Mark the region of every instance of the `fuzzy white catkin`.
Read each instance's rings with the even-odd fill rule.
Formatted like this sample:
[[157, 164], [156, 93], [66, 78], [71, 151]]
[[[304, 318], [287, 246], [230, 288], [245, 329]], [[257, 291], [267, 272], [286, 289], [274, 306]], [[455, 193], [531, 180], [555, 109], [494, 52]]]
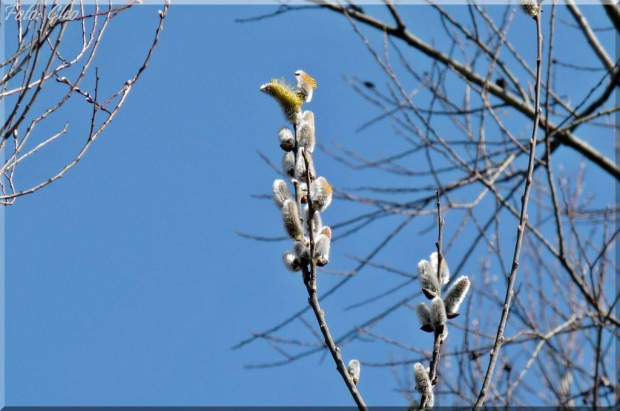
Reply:
[[299, 259], [294, 253], [290, 251], [286, 251], [282, 256], [284, 264], [285, 264], [286, 268], [293, 272], [300, 271], [301, 267], [301, 264]]
[[289, 176], [292, 177], [294, 176], [295, 164], [295, 155], [291, 152], [287, 152], [283, 155], [282, 164], [284, 174]]
[[286, 200], [283, 204], [282, 211], [282, 215], [285, 228], [288, 234], [292, 239], [297, 240], [301, 240], [303, 237], [303, 230], [299, 216], [296, 204], [291, 200]]
[[432, 266], [430, 262], [426, 260], [421, 260], [418, 264], [418, 269], [420, 282], [423, 290], [429, 290], [433, 295], [429, 296], [425, 291], [427, 298], [431, 299], [435, 296], [439, 295], [440, 291], [440, 287], [436, 276]]
[[[307, 150], [310, 154], [314, 153], [315, 145], [316, 144], [315, 137], [314, 125], [313, 114], [312, 116], [312, 122], [302, 121], [298, 132], [299, 134], [299, 145]], [[312, 114], [312, 112], [307, 111], [303, 114], [308, 113]], [[306, 117], [304, 114], [304, 119]]]
[[[328, 264], [329, 260], [330, 247], [331, 239], [331, 235], [329, 236], [322, 232], [318, 237], [315, 244], [315, 256], [317, 259], [317, 266], [324, 266]], [[329, 229], [329, 227], [325, 227], [325, 228]]]
[[347, 370], [350, 377], [353, 380], [354, 384], [357, 384], [360, 378], [361, 370], [361, 365], [359, 361], [355, 359], [354, 359], [349, 362]]
[[279, 131], [278, 135], [280, 146], [283, 150], [288, 152], [294, 149], [295, 143], [295, 138], [293, 134], [292, 130], [286, 127], [282, 127]]
[[446, 323], [447, 319], [446, 311], [443, 300], [440, 297], [436, 297], [432, 300], [430, 309], [431, 317], [431, 324], [433, 328], [437, 330], [438, 327], [443, 325]]
[[430, 256], [430, 262], [437, 277], [440, 285], [444, 285], [448, 283], [450, 278], [450, 273], [445, 256], [442, 259], [441, 267], [441, 271], [438, 270], [438, 252], [433, 252]]
[[[314, 236], [317, 237], [322, 229], [323, 228], [321, 215], [319, 211], [315, 211], [314, 210], [311, 224], [313, 233]], [[309, 221], [309, 207], [306, 205], [304, 208], [304, 221]]]
[[470, 282], [467, 276], [460, 276], [448, 290], [445, 296], [444, 301], [447, 314], [450, 316], [457, 314], [459, 309], [460, 305], [464, 299], [470, 287]]
[[416, 363], [414, 366], [414, 378], [416, 383], [415, 388], [417, 391], [423, 394], [427, 394], [432, 391], [431, 382], [427, 371], [425, 367], [420, 363]]
[[273, 197], [276, 204], [281, 210], [285, 201], [293, 199], [287, 184], [284, 180], [278, 179], [273, 182]]
[[294, 250], [296, 255], [301, 259], [309, 260], [310, 255], [310, 251], [309, 247], [304, 238], [304, 241], [296, 241], [294, 244]]
[[[302, 181], [306, 181], [306, 165], [303, 153], [305, 150], [302, 146], [297, 153], [297, 158], [295, 168], [295, 179]], [[309, 159], [308, 166], [310, 179], [313, 180], [316, 178], [316, 175], [311, 155], [307, 158]]]
[[430, 310], [424, 302], [420, 302], [416, 308], [416, 313], [421, 326], [430, 325], [431, 323], [431, 317]]
[[312, 207], [316, 210], [323, 211], [331, 204], [333, 190], [331, 186], [324, 177], [318, 177], [311, 186], [311, 191]]

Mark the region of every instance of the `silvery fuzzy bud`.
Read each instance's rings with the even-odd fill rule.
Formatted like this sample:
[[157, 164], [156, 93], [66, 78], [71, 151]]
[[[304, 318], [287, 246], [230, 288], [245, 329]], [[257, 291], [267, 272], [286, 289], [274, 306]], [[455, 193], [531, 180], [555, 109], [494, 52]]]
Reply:
[[533, 18], [535, 18], [539, 15], [540, 11], [541, 11], [540, 6], [537, 0], [521, 0], [520, 4], [523, 11], [528, 15]]
[[282, 127], [279, 131], [278, 135], [280, 146], [283, 150], [288, 152], [294, 149], [295, 143], [295, 138], [293, 134], [292, 130], [286, 127]]
[[[311, 225], [313, 234], [315, 238], [319, 235], [320, 231], [323, 229], [322, 220], [320, 213], [321, 212], [315, 211], [314, 210]], [[304, 221], [308, 222], [309, 220], [309, 207], [306, 205], [304, 208]]]
[[282, 164], [284, 174], [289, 176], [292, 177], [294, 176], [295, 168], [295, 156], [293, 152], [287, 152], [283, 155]]
[[[301, 147], [298, 152], [297, 157], [295, 168], [295, 179], [302, 181], [306, 181], [306, 165], [303, 153], [305, 149]], [[313, 181], [316, 177], [316, 175], [313, 163], [312, 157], [308, 155], [309, 162], [308, 164], [310, 180]]]
[[297, 205], [291, 200], [285, 200], [283, 204], [282, 211], [283, 220], [285, 228], [288, 234], [292, 239], [297, 240], [301, 240], [303, 237], [303, 229], [297, 208]]
[[446, 323], [447, 319], [446, 311], [443, 300], [439, 296], [432, 299], [430, 310], [431, 318], [431, 324], [433, 328], [436, 332], [441, 331], [440, 327]]
[[331, 239], [331, 231], [330, 227], [323, 227], [316, 241], [315, 246], [315, 256], [317, 259], [317, 266], [324, 266], [328, 264], [329, 260], [330, 247]]
[[448, 325], [447, 323], [443, 325], [443, 326], [441, 334], [439, 335], [439, 339], [442, 344], [447, 338], [449, 333], [448, 330]]
[[350, 377], [355, 385], [357, 384], [360, 378], [361, 370], [361, 365], [359, 361], [355, 359], [354, 359], [349, 362], [347, 370]]
[[[301, 124], [298, 132], [299, 138], [299, 145], [307, 150], [310, 154], [314, 153], [315, 145], [316, 144], [315, 137], [314, 120], [314, 116], [312, 112], [306, 111], [304, 114], [304, 119]], [[305, 121], [307, 117], [312, 121]]]
[[301, 203], [307, 203], [308, 199], [308, 192], [307, 185], [304, 181], [300, 181], [295, 179], [291, 179], [292, 183], [297, 186], [298, 193], [301, 198]]
[[445, 296], [444, 300], [446, 312], [448, 318], [453, 318], [459, 315], [458, 310], [468, 291], [470, 286], [470, 282], [467, 276], [460, 276], [448, 290]]
[[438, 269], [438, 252], [433, 252], [430, 256], [430, 261], [434, 271], [436, 274], [440, 285], [444, 285], [448, 283], [450, 278], [450, 273], [448, 265], [445, 256], [442, 258], [441, 269], [441, 273]]
[[304, 238], [303, 239], [294, 243], [294, 251], [297, 256], [298, 257], [302, 260], [310, 261], [310, 250], [308, 241]]
[[301, 262], [299, 258], [292, 252], [291, 251], [287, 251], [282, 255], [284, 263], [287, 268], [288, 269], [293, 272], [300, 271], [301, 269]]
[[285, 201], [288, 200], [294, 200], [289, 190], [287, 183], [284, 180], [278, 179], [273, 182], [273, 197], [276, 204], [281, 210]]
[[415, 388], [419, 393], [429, 396], [427, 395], [432, 392], [432, 387], [430, 379], [427, 371], [425, 367], [420, 363], [416, 363], [414, 366], [414, 378], [416, 383]]
[[420, 302], [416, 308], [416, 313], [421, 326], [421, 330], [428, 332], [432, 332], [433, 330], [431, 323], [431, 315], [430, 310], [424, 302]]
[[419, 277], [423, 292], [428, 299], [432, 299], [440, 294], [440, 288], [437, 277], [433, 268], [430, 262], [426, 260], [421, 260], [418, 264]]
[[331, 204], [333, 190], [331, 186], [324, 177], [319, 177], [311, 184], [311, 193], [312, 205], [314, 209], [319, 211], [323, 211]]

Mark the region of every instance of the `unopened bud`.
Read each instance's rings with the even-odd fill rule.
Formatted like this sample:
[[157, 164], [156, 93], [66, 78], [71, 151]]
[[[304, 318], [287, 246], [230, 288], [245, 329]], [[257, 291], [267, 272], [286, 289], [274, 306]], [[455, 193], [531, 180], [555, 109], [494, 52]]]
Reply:
[[315, 210], [323, 211], [331, 204], [333, 190], [331, 186], [324, 177], [319, 177], [311, 184], [311, 191], [312, 205]]
[[291, 200], [293, 199], [287, 184], [284, 180], [278, 179], [273, 182], [273, 194], [274, 200], [277, 206], [281, 209], [283, 205], [286, 200]]
[[296, 204], [291, 200], [285, 200], [283, 204], [282, 211], [283, 220], [285, 228], [288, 234], [292, 239], [297, 240], [301, 240], [303, 237], [303, 230]]
[[294, 149], [295, 143], [295, 138], [292, 131], [286, 127], [282, 127], [279, 131], [278, 136], [281, 148], [285, 151], [290, 151]]
[[357, 384], [360, 378], [361, 370], [361, 365], [359, 361], [355, 359], [354, 359], [349, 362], [347, 370], [350, 377], [355, 385]]
[[468, 291], [470, 286], [470, 282], [467, 276], [460, 276], [448, 290], [445, 296], [444, 300], [447, 316], [449, 318], [453, 318], [459, 315], [458, 310]]
[[426, 260], [421, 260], [418, 264], [419, 277], [423, 292], [428, 299], [432, 299], [440, 294], [440, 287], [434, 270], [430, 262]]

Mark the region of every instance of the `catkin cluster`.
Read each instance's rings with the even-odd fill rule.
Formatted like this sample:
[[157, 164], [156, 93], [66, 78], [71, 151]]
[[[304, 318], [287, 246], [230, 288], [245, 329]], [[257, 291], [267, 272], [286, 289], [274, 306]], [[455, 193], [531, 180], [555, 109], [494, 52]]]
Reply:
[[[285, 230], [294, 243], [292, 251], [286, 251], [283, 255], [284, 264], [290, 271], [299, 271], [311, 263], [321, 266], [328, 264], [332, 232], [329, 226], [323, 226], [321, 214], [331, 203], [333, 189], [324, 177], [317, 176], [312, 157], [315, 149], [315, 124], [313, 111], [302, 111], [303, 103], [311, 101], [316, 84], [315, 80], [301, 69], [294, 73], [297, 81], [296, 89], [291, 86], [283, 79], [275, 79], [259, 88], [264, 92], [274, 97], [281, 107], [286, 118], [293, 128], [283, 127], [278, 132], [279, 145], [284, 152], [282, 160], [282, 170], [289, 182], [279, 178], [273, 182], [273, 197], [276, 204], [281, 210]], [[289, 183], [293, 185], [294, 191], [290, 190]], [[315, 247], [310, 247], [313, 241]]]
[[[458, 310], [470, 287], [470, 282], [467, 276], [462, 276], [457, 279], [442, 297], [442, 286], [448, 284], [450, 277], [450, 271], [445, 258], [441, 260], [441, 267], [439, 267], [438, 252], [430, 254], [430, 261], [422, 260], [418, 263], [419, 278], [423, 294], [430, 300], [430, 307], [423, 301], [415, 308], [422, 331], [433, 332], [441, 344], [447, 338], [448, 334], [447, 320], [459, 316]], [[427, 398], [426, 407], [431, 408], [434, 404], [433, 383], [430, 379], [429, 370], [420, 363], [415, 363], [414, 368], [414, 376], [416, 383], [416, 390]]]

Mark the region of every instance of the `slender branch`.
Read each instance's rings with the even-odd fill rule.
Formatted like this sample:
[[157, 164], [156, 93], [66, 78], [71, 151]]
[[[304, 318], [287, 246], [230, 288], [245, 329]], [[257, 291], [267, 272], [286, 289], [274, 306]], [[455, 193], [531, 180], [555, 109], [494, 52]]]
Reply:
[[[355, 384], [349, 374], [341, 354], [340, 349], [334, 341], [326, 321], [324, 312], [320, 305], [318, 297], [316, 273], [315, 244], [313, 223], [314, 207], [313, 209], [312, 197], [308, 191], [308, 217], [306, 222], [310, 239], [310, 271], [307, 266], [302, 266], [303, 278], [308, 294], [308, 302], [314, 313], [326, 345], [330, 352], [338, 370], [355, 402], [360, 410], [367, 410], [367, 407]], [[310, 175], [311, 162], [307, 151], [303, 150], [303, 157], [306, 173], [305, 177], [308, 190], [310, 189], [311, 180]], [[297, 137], [295, 141], [300, 141]]]
[[[432, 357], [429, 368], [429, 379], [434, 387], [437, 383], [437, 369], [439, 361], [441, 345], [443, 341], [441, 337], [443, 330], [447, 325], [444, 325], [435, 330], [434, 335], [434, 339]], [[442, 242], [444, 221], [441, 215], [440, 192], [436, 190], [437, 206], [438, 232], [438, 240], [436, 243], [438, 257], [437, 262], [437, 276], [440, 278], [443, 260], [442, 247]], [[423, 394], [420, 402], [419, 409], [422, 410], [427, 408], [430, 398]]]
[[508, 281], [503, 309], [495, 340], [494, 346], [491, 352], [491, 356], [482, 387], [474, 407], [479, 409], [484, 403], [485, 397], [489, 388], [494, 369], [503, 341], [503, 336], [509, 314], [511, 301], [514, 293], [514, 286], [519, 265], [519, 260], [523, 237], [527, 220], [527, 208], [532, 182], [537, 134], [540, 120], [540, 90], [542, 66], [542, 35], [540, 18], [540, 14], [534, 18], [536, 24], [537, 42], [536, 75], [535, 100], [536, 116], [534, 120], [532, 135], [530, 141], [530, 148], [527, 178], [525, 184], [524, 194], [522, 198], [522, 205], [517, 233], [517, 237], [511, 270]]

